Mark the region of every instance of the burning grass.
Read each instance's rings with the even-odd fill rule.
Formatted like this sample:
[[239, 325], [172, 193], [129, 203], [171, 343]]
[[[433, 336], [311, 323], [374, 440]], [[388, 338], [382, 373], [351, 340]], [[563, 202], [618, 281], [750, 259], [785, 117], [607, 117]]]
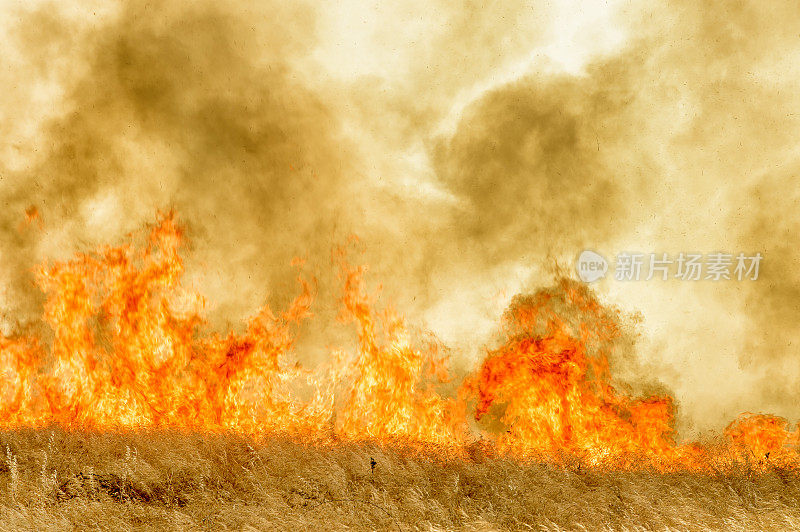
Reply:
[[453, 459], [396, 444], [369, 442], [314, 445], [276, 437], [260, 441], [232, 436], [159, 432], [119, 434], [70, 432], [57, 429], [3, 431], [0, 440], [5, 456], [0, 465], [0, 530], [227, 530], [574, 530], [578, 529], [783, 530], [800, 528], [800, 475], [771, 464], [754, 467], [742, 460], [712, 474], [685, 471], [659, 472], [652, 470], [598, 470], [573, 460], [559, 465], [515, 461], [473, 447], [471, 457]]
[[[0, 339], [0, 421], [4, 484], [0, 525], [10, 529], [301, 529], [550, 529], [653, 528], [785, 529], [800, 526], [798, 431], [782, 418], [766, 415], [741, 415], [723, 433], [704, 442], [679, 442], [674, 429], [674, 400], [667, 394], [638, 398], [615, 384], [611, 361], [627, 340], [620, 310], [602, 305], [586, 285], [567, 279], [512, 300], [482, 364], [446, 395], [440, 385], [448, 381], [446, 350], [433, 338], [409, 332], [399, 315], [377, 308], [363, 285], [364, 267], [351, 266], [342, 250], [333, 254], [343, 283], [341, 320], [354, 325], [356, 341], [350, 351], [334, 349], [322, 367], [307, 369], [297, 363], [294, 348], [299, 323], [312, 317], [314, 282], [299, 276], [299, 295], [280, 313], [264, 307], [248, 320], [243, 332], [214, 333], [204, 323], [202, 297], [182, 288], [181, 229], [172, 214], [161, 216], [142, 245], [109, 246], [37, 268], [37, 280], [45, 296], [42, 323]], [[306, 398], [295, 394], [298, 382], [312, 389]]]
[[[45, 296], [42, 322], [25, 332], [0, 338], [0, 428], [15, 430], [55, 425], [81, 431], [172, 430], [262, 437], [282, 434], [311, 443], [328, 441], [403, 440], [419, 447], [436, 446], [439, 453], [460, 456], [477, 437], [487, 441], [494, 452], [509, 457], [559, 462], [563, 456], [576, 456], [592, 466], [632, 469], [646, 467], [711, 471], [720, 466], [719, 455], [767, 457], [774, 463], [799, 468], [798, 433], [784, 419], [762, 415], [741, 417], [729, 426], [724, 440], [713, 446], [677, 442], [674, 427], [674, 401], [669, 395], [636, 397], [615, 387], [610, 360], [626, 338], [619, 309], [602, 305], [586, 285], [563, 277], [553, 286], [515, 297], [502, 318], [496, 347], [488, 350], [482, 365], [461, 383], [455, 396], [440, 394], [436, 386], [448, 380], [446, 351], [434, 339], [410, 333], [399, 315], [377, 308], [362, 284], [365, 267], [350, 265], [343, 249], [333, 254], [343, 283], [341, 320], [354, 324], [357, 340], [354, 352], [333, 349], [330, 359], [319, 368], [306, 369], [297, 364], [294, 349], [299, 323], [312, 317], [314, 282], [299, 276], [300, 294], [280, 313], [265, 306], [248, 320], [244, 332], [217, 333], [205, 327], [202, 295], [183, 289], [182, 231], [173, 213], [162, 215], [139, 247], [132, 236], [126, 243], [77, 254], [70, 260], [39, 265], [36, 278]], [[298, 382], [313, 389], [311, 397], [299, 398], [295, 393]], [[473, 427], [466, 421], [469, 414], [484, 424], [487, 417], [494, 426]]]

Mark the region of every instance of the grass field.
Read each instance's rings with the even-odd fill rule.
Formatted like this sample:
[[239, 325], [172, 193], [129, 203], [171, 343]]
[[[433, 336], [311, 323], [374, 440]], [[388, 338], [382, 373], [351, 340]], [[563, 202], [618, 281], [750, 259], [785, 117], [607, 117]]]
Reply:
[[442, 459], [434, 455], [366, 443], [317, 446], [276, 439], [257, 443], [234, 437], [185, 434], [87, 434], [52, 430], [7, 431], [0, 435], [4, 456], [0, 470], [0, 530], [706, 530], [800, 530], [800, 477], [776, 467], [758, 471], [744, 467], [718, 474], [592, 471], [584, 467], [518, 463], [476, 451], [466, 459]]

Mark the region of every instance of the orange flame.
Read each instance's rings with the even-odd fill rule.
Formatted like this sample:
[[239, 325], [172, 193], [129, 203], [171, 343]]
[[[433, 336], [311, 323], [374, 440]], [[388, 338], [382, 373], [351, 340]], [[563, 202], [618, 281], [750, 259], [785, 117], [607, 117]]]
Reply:
[[[563, 278], [555, 288], [515, 297], [502, 320], [504, 339], [490, 351], [478, 370], [463, 381], [457, 398], [437, 393], [437, 385], [448, 381], [446, 356], [434, 338], [412, 334], [392, 310], [378, 311], [362, 285], [365, 268], [349, 265], [343, 249], [337, 252], [343, 286], [343, 319], [354, 323], [358, 334], [357, 353], [336, 352], [326, 372], [305, 370], [293, 360], [296, 329], [311, 313], [315, 283], [298, 276], [299, 294], [284, 312], [276, 313], [266, 306], [250, 319], [243, 334], [207, 334], [201, 313], [205, 300], [180, 286], [184, 266], [179, 252], [182, 236], [173, 214], [166, 214], [151, 228], [146, 244], [136, 247], [133, 236], [123, 245], [75, 255], [71, 260], [41, 265], [36, 272], [37, 283], [46, 295], [43, 320], [51, 332], [0, 338], [2, 378], [0, 389], [0, 428], [38, 427], [54, 423], [70, 428], [108, 431], [143, 428], [242, 433], [257, 436], [285, 433], [316, 441], [351, 440], [404, 441], [466, 456], [479, 435], [482, 447], [523, 460], [561, 461], [571, 457], [596, 467], [644, 467], [713, 470], [718, 464], [747, 462], [758, 467], [799, 467], [798, 430], [790, 431], [786, 420], [772, 416], [744, 415], [725, 429], [725, 439], [712, 444], [679, 444], [675, 441], [673, 400], [669, 397], [632, 398], [613, 386], [610, 363], [622, 335], [620, 311], [601, 305], [585, 284]], [[502, 428], [471, 429], [466, 419], [467, 405], [475, 401], [475, 420], [493, 417]], [[313, 396], [304, 400], [292, 394], [300, 380], [312, 384]]]
[[[533, 296], [515, 298], [504, 317], [507, 340], [501, 347], [489, 353], [477, 375], [466, 383], [466, 390], [477, 394], [478, 400], [475, 417], [480, 420], [493, 405], [500, 404], [504, 410], [500, 419], [509, 429], [497, 438], [498, 449], [521, 457], [553, 458], [565, 453], [581, 457], [593, 465], [631, 466], [635, 459], [662, 457], [673, 459], [680, 450], [673, 442], [673, 401], [668, 397], [632, 399], [617, 392], [610, 382], [608, 352], [621, 332], [616, 314], [602, 307], [593, 297], [586, 286], [564, 278], [556, 290], [539, 292]], [[559, 313], [569, 315], [570, 321], [565, 321]]]
[[[425, 443], [449, 445], [460, 441], [460, 419], [458, 406], [451, 400], [444, 399], [433, 391], [431, 386], [433, 380], [446, 381], [447, 375], [444, 365], [447, 361], [436, 357], [436, 345], [432, 343], [426, 346], [427, 350], [413, 346], [402, 320], [388, 310], [382, 320], [378, 320], [367, 296], [363, 293], [362, 282], [363, 268], [353, 268], [346, 263], [343, 250], [340, 250], [341, 275], [345, 282], [344, 294], [345, 318], [354, 320], [358, 326], [359, 350], [349, 400], [342, 413], [341, 434], [349, 439], [398, 437]], [[376, 321], [384, 325], [384, 342], [380, 342]]]

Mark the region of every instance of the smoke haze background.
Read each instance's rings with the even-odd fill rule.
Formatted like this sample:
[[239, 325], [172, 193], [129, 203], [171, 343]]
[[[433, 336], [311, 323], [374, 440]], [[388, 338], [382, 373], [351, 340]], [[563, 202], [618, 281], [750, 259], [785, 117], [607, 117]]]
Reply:
[[[516, 2], [411, 2], [398, 6], [374, 2], [290, 3], [3, 2], [0, 59], [0, 304], [6, 332], [41, 315], [41, 295], [33, 284], [32, 266], [115, 240], [153, 220], [158, 209], [175, 209], [188, 231], [187, 281], [209, 298], [211, 325], [235, 327], [265, 301], [279, 308], [296, 292], [291, 257], [307, 257], [309, 271], [320, 279], [316, 312], [323, 324], [336, 313], [338, 288], [330, 263], [330, 249], [356, 233], [372, 278], [412, 323], [430, 329], [454, 349], [456, 368], [469, 368], [481, 358], [501, 312], [513, 295], [549, 283], [554, 260], [567, 266], [587, 246], [610, 257], [622, 250], [649, 252], [760, 252], [765, 256], [758, 282], [600, 282], [595, 287], [604, 300], [641, 314], [635, 364], [618, 370], [630, 382], [659, 380], [675, 394], [684, 433], [720, 428], [741, 411], [771, 412], [797, 420], [800, 400], [798, 226], [800, 155], [800, 23], [795, 2]], [[327, 354], [328, 331], [311, 329], [300, 351], [309, 363]], [[37, 207], [42, 223], [24, 224], [25, 210]]]

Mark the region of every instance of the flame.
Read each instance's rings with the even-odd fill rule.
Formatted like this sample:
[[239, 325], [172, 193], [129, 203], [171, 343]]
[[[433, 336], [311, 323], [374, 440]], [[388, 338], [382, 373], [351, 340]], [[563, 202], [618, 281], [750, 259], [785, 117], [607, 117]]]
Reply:
[[[433, 389], [434, 381], [447, 382], [446, 359], [437, 356], [438, 347], [433, 341], [422, 347], [413, 347], [402, 319], [389, 309], [385, 312], [383, 318], [379, 320], [362, 287], [364, 267], [354, 268], [346, 263], [343, 250], [339, 250], [342, 277], [344, 281], [344, 319], [355, 321], [358, 329], [359, 347], [348, 404], [343, 409], [340, 431], [343, 436], [351, 439], [374, 438], [402, 438], [429, 444], [450, 445], [461, 440], [460, 420], [463, 414], [455, 402], [439, 396]], [[379, 331], [376, 323], [383, 325], [383, 331]]]
[[[182, 235], [170, 213], [152, 228], [146, 245], [139, 251], [131, 244], [103, 248], [92, 254], [78, 254], [72, 260], [39, 267], [36, 281], [45, 294], [44, 319], [54, 334], [47, 358], [42, 355], [38, 338], [4, 339], [3, 357], [16, 374], [13, 409], [3, 416], [3, 426], [57, 424], [100, 430], [145, 427], [256, 433], [275, 428], [316, 430], [330, 415], [319, 399], [300, 406], [276, 392], [279, 382], [290, 377], [291, 370], [284, 368], [282, 360], [293, 347], [293, 326], [310, 314], [311, 287], [300, 278], [301, 293], [285, 312], [275, 315], [267, 306], [251, 319], [243, 335], [201, 335], [203, 301], [199, 296], [185, 293], [179, 285], [184, 266], [178, 252]], [[256, 387], [257, 400], [248, 400], [249, 388]]]
[[[632, 466], [638, 459], [666, 459], [673, 461], [681, 457], [688, 465], [689, 449], [676, 446], [674, 440], [673, 403], [670, 397], [633, 399], [617, 392], [611, 382], [609, 367], [609, 351], [621, 333], [618, 315], [602, 307], [583, 284], [563, 278], [557, 290], [539, 292], [535, 297], [516, 297], [503, 318], [507, 339], [501, 347], [489, 353], [476, 376], [465, 383], [465, 389], [478, 397], [475, 418], [479, 420], [495, 405], [503, 405], [501, 420], [508, 429], [496, 439], [499, 450], [524, 458], [548, 459], [567, 454], [580, 457], [592, 465]], [[566, 322], [559, 313], [569, 313], [571, 320]]]
[[[439, 393], [439, 385], [449, 382], [447, 350], [430, 335], [412, 333], [397, 312], [378, 309], [364, 287], [365, 267], [349, 265], [344, 247], [336, 251], [343, 287], [341, 319], [354, 324], [357, 335], [355, 351], [334, 350], [329, 364], [311, 371], [296, 363], [294, 349], [298, 325], [310, 318], [316, 283], [298, 274], [299, 293], [283, 312], [273, 312], [267, 305], [247, 321], [245, 332], [211, 333], [202, 317], [204, 298], [182, 287], [181, 231], [173, 213], [161, 214], [142, 245], [135, 245], [136, 234], [121, 246], [108, 246], [36, 268], [36, 282], [45, 295], [42, 332], [0, 337], [2, 377], [0, 388], [0, 428], [37, 427], [53, 424], [83, 430], [115, 431], [143, 428], [238, 433], [262, 437], [280, 433], [320, 442], [372, 440], [383, 442], [400, 441], [466, 457], [478, 451], [529, 460], [562, 461], [575, 459], [594, 467], [714, 470], [720, 466], [745, 462], [754, 467], [800, 467], [798, 448], [799, 429], [791, 431], [787, 421], [774, 416], [746, 414], [735, 420], [715, 443], [676, 443], [673, 398], [666, 396], [635, 398], [614, 387], [611, 364], [623, 332], [620, 311], [601, 305], [586, 285], [564, 278], [553, 288], [514, 298], [502, 321], [502, 338], [476, 371], [464, 379], [455, 398]], [[475, 421], [494, 420], [494, 426], [474, 427], [467, 420], [468, 405], [474, 404]], [[300, 381], [312, 386], [312, 397], [302, 398], [294, 393]]]
[[725, 433], [734, 451], [738, 454], [737, 458], [747, 461], [754, 461], [760, 465], [769, 463], [784, 467], [797, 467], [797, 445], [800, 434], [800, 428], [790, 432], [787, 420], [777, 416], [760, 414], [743, 413], [725, 429]]

